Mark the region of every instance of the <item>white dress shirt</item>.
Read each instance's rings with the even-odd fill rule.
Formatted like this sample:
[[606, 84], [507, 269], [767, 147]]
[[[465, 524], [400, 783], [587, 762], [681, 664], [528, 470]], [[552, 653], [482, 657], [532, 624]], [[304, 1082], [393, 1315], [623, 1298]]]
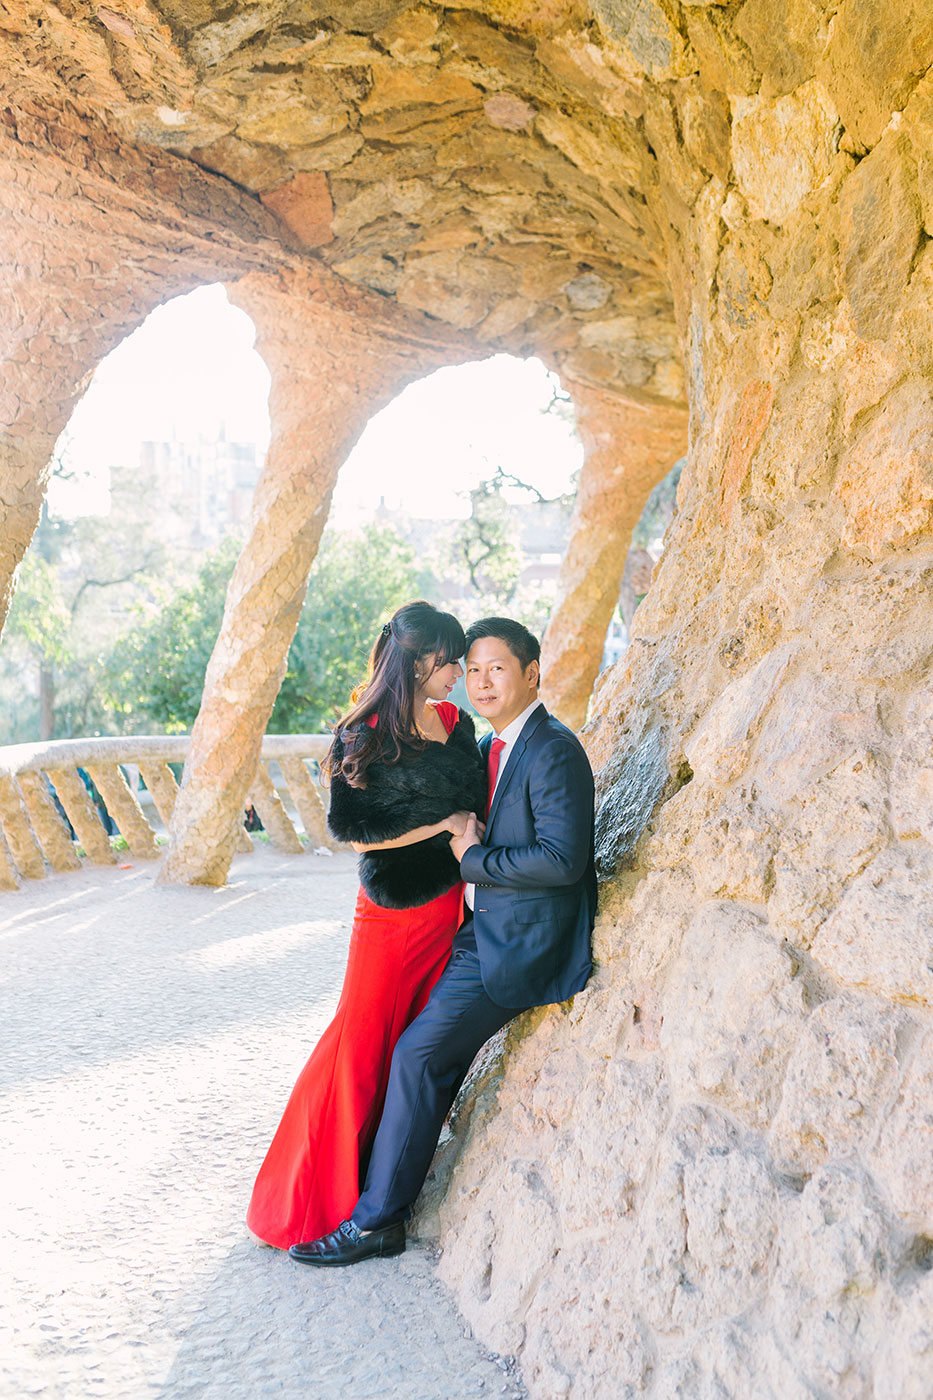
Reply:
[[[490, 807], [496, 789], [501, 781], [515, 745], [529, 719], [543, 702], [536, 698], [495, 737], [503, 741], [504, 746], [499, 752], [499, 764], [493, 791], [487, 796]], [[474, 906], [475, 885], [467, 883], [464, 889], [464, 899], [466, 906], [472, 910]]]

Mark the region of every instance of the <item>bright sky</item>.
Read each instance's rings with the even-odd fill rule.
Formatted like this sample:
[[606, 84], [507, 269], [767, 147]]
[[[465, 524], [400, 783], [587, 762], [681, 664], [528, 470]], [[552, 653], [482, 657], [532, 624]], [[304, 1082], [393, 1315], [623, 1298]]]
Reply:
[[[161, 306], [99, 366], [60, 443], [67, 467], [84, 478], [75, 486], [53, 482], [49, 507], [58, 514], [106, 512], [110, 465], [137, 463], [141, 442], [148, 440], [214, 438], [223, 423], [229, 440], [256, 442], [262, 452], [269, 442], [268, 371], [253, 347], [254, 327], [247, 316], [228, 302], [222, 286], [209, 286]], [[462, 495], [498, 465], [550, 495], [563, 492], [583, 453], [568, 423], [543, 412], [553, 384], [541, 362], [500, 355], [481, 362], [442, 370], [412, 385], [371, 421], [341, 472], [332, 510], [337, 523], [351, 525], [385, 498], [389, 507], [412, 515], [448, 517], [470, 513]]]

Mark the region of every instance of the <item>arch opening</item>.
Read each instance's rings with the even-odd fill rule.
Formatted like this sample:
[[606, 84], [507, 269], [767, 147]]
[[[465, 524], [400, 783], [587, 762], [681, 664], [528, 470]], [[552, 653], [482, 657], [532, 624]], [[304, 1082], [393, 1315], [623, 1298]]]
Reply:
[[242, 533], [268, 438], [268, 373], [252, 349], [253, 330], [245, 314], [228, 304], [221, 286], [205, 286], [159, 305], [101, 361], [55, 445], [40, 521], [19, 570], [12, 608], [0, 641], [0, 743], [132, 731], [135, 725], [118, 691], [119, 641], [174, 591], [191, 585], [207, 553]]
[[[9, 695], [3, 743], [91, 734], [188, 729], [196, 716], [199, 684], [220, 624], [223, 591], [237, 556], [270, 435], [267, 366], [253, 347], [255, 327], [217, 283], [163, 303], [102, 361], [57, 443], [43, 518], [21, 573], [19, 593], [0, 652], [0, 695]], [[582, 455], [569, 398], [541, 361], [502, 355], [434, 371], [407, 387], [371, 419], [338, 475], [322, 559], [316, 571], [330, 591], [303, 618], [271, 729], [317, 728], [342, 698], [334, 691], [311, 704], [298, 670], [309, 662], [308, 632], [335, 603], [333, 591], [349, 562], [361, 595], [374, 560], [389, 558], [368, 536], [390, 541], [391, 568], [367, 613], [401, 602], [403, 591], [428, 593], [465, 614], [511, 610], [542, 632], [553, 603]], [[347, 688], [358, 679], [368, 642], [364, 620], [338, 658]], [[154, 686], [146, 651], [174, 658], [172, 673]], [[44, 599], [51, 624], [38, 630], [31, 620]], [[158, 703], [139, 705], [146, 684], [159, 693]], [[178, 655], [186, 642], [193, 656]]]

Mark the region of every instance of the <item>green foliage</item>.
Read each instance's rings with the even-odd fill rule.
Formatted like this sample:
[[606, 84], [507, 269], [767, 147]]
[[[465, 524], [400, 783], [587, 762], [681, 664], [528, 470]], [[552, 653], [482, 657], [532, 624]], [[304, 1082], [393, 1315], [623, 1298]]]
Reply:
[[157, 596], [157, 610], [137, 608], [138, 623], [119, 639], [103, 660], [100, 682], [105, 707], [123, 732], [142, 732], [154, 726], [167, 733], [188, 732], [198, 712], [206, 668], [220, 628], [226, 590], [241, 545], [229, 539], [205, 557], [194, 583], [176, 590], [162, 589]]
[[[365, 676], [367, 658], [380, 625], [399, 605], [417, 594], [417, 581], [413, 552], [391, 529], [372, 527], [360, 535], [326, 533], [312, 572], [308, 595], [288, 659], [286, 673], [267, 732], [317, 732], [346, 705], [350, 692]], [[205, 671], [221, 625], [226, 590], [240, 547], [235, 541], [227, 541], [205, 559], [195, 584], [161, 596], [159, 607], [116, 643], [104, 665], [105, 702], [120, 729], [138, 732], [155, 727], [171, 733], [190, 730], [199, 709]]]
[[308, 594], [289, 655], [286, 674], [268, 726], [268, 733], [319, 732], [345, 709], [351, 692], [364, 678], [369, 654], [380, 626], [403, 603], [419, 595], [419, 582], [413, 550], [391, 528], [372, 526], [359, 534], [326, 532], [312, 571]]
[[[94, 733], [109, 724], [97, 690], [98, 662], [127, 624], [134, 602], [150, 593], [146, 577], [157, 572], [163, 552], [150, 533], [155, 504], [151, 494], [139, 489], [131, 501], [119, 501], [116, 510], [123, 527], [115, 532], [111, 521], [98, 515], [65, 520], [51, 516], [45, 504], [30, 547], [19, 569], [11, 612], [0, 640], [0, 743]], [[52, 476], [66, 478], [71, 476], [59, 459]]]
[[472, 514], [454, 533], [451, 558], [455, 568], [464, 571], [476, 595], [493, 594], [503, 607], [511, 601], [522, 569], [522, 564], [512, 512], [502, 493], [502, 478], [495, 476], [482, 482], [469, 493]]
[[16, 589], [4, 633], [8, 642], [21, 644], [37, 664], [60, 663], [68, 659], [71, 614], [62, 594], [57, 569], [41, 554], [31, 550], [24, 557], [17, 576]]
[[[205, 672], [221, 625], [226, 591], [241, 546], [231, 539], [204, 558], [196, 576], [167, 580], [167, 555], [149, 528], [158, 508], [154, 497], [141, 491], [126, 528], [117, 532], [100, 516], [58, 522], [45, 514], [21, 569], [0, 658], [0, 743], [76, 734], [189, 731], [200, 707]], [[499, 468], [470, 494], [471, 518], [457, 524], [436, 522], [411, 545], [390, 526], [373, 525], [358, 533], [325, 532], [277, 700], [268, 727], [269, 732], [321, 732], [347, 705], [351, 692], [365, 677], [368, 656], [379, 627], [403, 601], [424, 596], [457, 613], [465, 624], [479, 615], [508, 613], [542, 634], [553, 599], [549, 584], [519, 582], [523, 564], [515, 514], [506, 497], [518, 488], [542, 500], [542, 496]]]

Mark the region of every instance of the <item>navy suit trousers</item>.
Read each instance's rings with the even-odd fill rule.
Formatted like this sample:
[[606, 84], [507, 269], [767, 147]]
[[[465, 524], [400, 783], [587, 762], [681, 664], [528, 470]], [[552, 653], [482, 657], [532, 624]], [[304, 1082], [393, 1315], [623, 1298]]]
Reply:
[[451, 957], [424, 1010], [399, 1038], [394, 1052], [384, 1110], [372, 1150], [363, 1192], [351, 1216], [361, 1230], [378, 1228], [407, 1218], [427, 1176], [445, 1118], [479, 1048], [524, 1008], [502, 1008], [490, 1000], [483, 987], [470, 914], [455, 937]]

